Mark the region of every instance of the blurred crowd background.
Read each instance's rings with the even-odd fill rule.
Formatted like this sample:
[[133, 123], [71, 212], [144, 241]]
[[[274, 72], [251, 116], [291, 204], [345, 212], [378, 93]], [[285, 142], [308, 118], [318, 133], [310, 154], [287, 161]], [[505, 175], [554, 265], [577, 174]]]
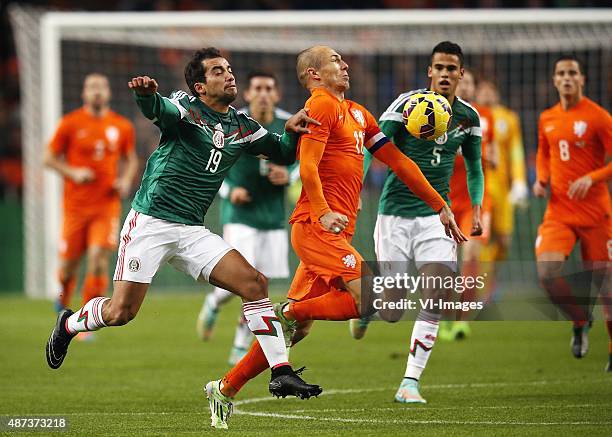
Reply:
[[[230, 2], [222, 0], [159, 0], [155, 1], [139, 0], [92, 0], [85, 2], [73, 0], [31, 1], [9, 1], [0, 2], [0, 128], [3, 133], [0, 137], [0, 199], [19, 199], [22, 188], [20, 114], [19, 71], [13, 38], [7, 12], [10, 3], [25, 4], [57, 10], [120, 11], [175, 11], [198, 10], [306, 10], [329, 9], [438, 8], [470, 8], [531, 7], [535, 8], [578, 7], [604, 7], [607, 2], [595, 1], [565, 0], [464, 0], [443, 1], [439, 0], [365, 0], [357, 3], [347, 0], [331, 2], [320, 0], [238, 0]], [[170, 54], [166, 53], [166, 60], [172, 62], [169, 58]]]
[[[128, 11], [249, 10], [289, 10], [356, 9], [352, 1], [333, 2], [314, 0], [247, 0], [225, 1], [169, 0], [147, 1], [142, 0], [92, 1], [58, 0], [54, 1], [2, 2], [0, 6], [0, 203], [0, 235], [4, 248], [0, 261], [0, 273], [6, 278], [0, 289], [22, 290], [23, 241], [22, 204], [23, 178], [19, 67], [8, 11], [11, 2], [48, 10]], [[136, 74], [147, 74], [160, 79], [161, 93], [166, 95], [175, 89], [186, 89], [182, 75], [183, 66], [191, 50], [114, 45], [92, 42], [64, 41], [62, 45], [63, 114], [81, 106], [80, 92], [83, 78], [88, 72], [99, 71], [109, 75], [114, 97], [112, 103], [114, 109], [133, 120], [137, 131], [137, 149], [142, 165], [157, 144], [158, 130], [140, 114], [124, 87], [126, 78]], [[529, 184], [535, 176], [535, 155], [537, 143], [537, 118], [541, 110], [557, 102], [557, 96], [551, 82], [550, 67], [556, 52], [541, 56], [536, 53], [470, 53], [466, 51], [467, 64], [481, 77], [491, 78], [499, 84], [503, 103], [518, 112], [522, 120]], [[350, 65], [353, 84], [349, 97], [364, 104], [377, 118], [399, 92], [428, 86], [425, 73], [429, 56], [422, 54], [402, 57], [385, 54], [352, 54], [344, 57]], [[240, 90], [244, 89], [246, 76], [251, 69], [270, 70], [277, 75], [283, 96], [279, 106], [289, 111], [297, 111], [307, 97], [296, 81], [293, 68], [295, 55], [233, 51], [223, 53], [232, 61]], [[606, 6], [606, 2], [567, 0], [546, 1], [542, 0], [511, 1], [501, 0], [444, 1], [434, 0], [366, 0], [359, 3], [358, 8], [367, 9], [402, 8], [541, 8], [596, 7]], [[587, 71], [586, 95], [591, 95], [605, 107], [610, 100], [612, 87], [612, 75], [602, 76], [601, 65], [607, 57], [600, 49], [587, 52], [587, 63], [591, 62], [592, 71]], [[364, 229], [372, 229], [375, 217], [377, 194], [384, 180], [385, 167], [374, 164], [366, 183], [366, 192], [373, 193], [361, 220]], [[517, 250], [532, 257], [533, 233], [538, 223], [543, 204], [535, 202], [536, 208], [524, 214], [525, 233], [516, 239]], [[511, 87], [512, 83], [521, 83], [521, 90]], [[240, 97], [234, 106], [241, 107], [244, 103]], [[367, 256], [372, 244], [365, 243]], [[218, 231], [215, 224], [206, 223], [212, 229]], [[357, 235], [357, 247], [362, 238]], [[213, 210], [209, 215], [213, 217], [217, 212]]]

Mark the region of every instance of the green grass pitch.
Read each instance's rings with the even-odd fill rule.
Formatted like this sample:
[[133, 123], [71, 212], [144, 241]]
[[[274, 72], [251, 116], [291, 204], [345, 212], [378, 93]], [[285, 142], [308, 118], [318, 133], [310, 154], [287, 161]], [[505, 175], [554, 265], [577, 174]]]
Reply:
[[237, 400], [229, 431], [211, 430], [208, 408], [202, 388], [206, 382], [224, 375], [239, 304], [236, 299], [222, 311], [214, 340], [206, 344], [196, 338], [194, 326], [203, 295], [150, 293], [135, 321], [124, 327], [106, 329], [98, 333], [95, 343], [72, 342], [65, 364], [56, 372], [47, 368], [43, 348], [55, 318], [49, 301], [30, 301], [16, 295], [0, 297], [0, 415], [65, 415], [70, 421], [69, 435], [95, 436], [182, 435], [215, 432], [225, 435], [387, 435], [403, 433], [414, 435], [525, 435], [610, 435], [612, 428], [612, 375], [603, 371], [607, 356], [607, 337], [600, 321], [591, 330], [591, 350], [586, 358], [576, 361], [569, 352], [570, 324], [562, 322], [474, 322], [472, 337], [461, 342], [437, 344], [422, 380], [422, 393], [429, 403], [418, 407], [395, 404], [392, 397], [404, 371], [411, 323], [372, 324], [366, 338], [358, 342], [349, 337], [347, 322], [316, 322], [310, 337], [292, 351], [291, 358], [296, 367], [306, 365], [305, 380], [323, 385], [324, 395], [307, 401], [273, 398], [267, 393], [268, 372], [247, 384]]

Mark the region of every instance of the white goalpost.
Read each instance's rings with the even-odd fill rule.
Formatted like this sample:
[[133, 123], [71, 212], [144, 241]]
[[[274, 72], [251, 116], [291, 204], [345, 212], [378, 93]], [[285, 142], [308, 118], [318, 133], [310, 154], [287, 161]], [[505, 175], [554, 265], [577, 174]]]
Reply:
[[[468, 64], [497, 81], [506, 104], [519, 112], [523, 121], [526, 143], [533, 142], [538, 113], [553, 101], [554, 93], [550, 86], [551, 60], [562, 52], [577, 52], [586, 59], [589, 95], [609, 109], [609, 77], [612, 34], [612, 9], [537, 10], [420, 10], [227, 12], [101, 13], [46, 11], [12, 5], [10, 12], [20, 65], [25, 182], [24, 201], [25, 292], [32, 297], [54, 297], [57, 292], [58, 243], [61, 226], [61, 181], [55, 174], [42, 168], [42, 154], [62, 114], [78, 107], [83, 76], [94, 70], [109, 75], [113, 91], [113, 108], [124, 115], [138, 120], [126, 83], [130, 76], [148, 73], [159, 77], [163, 92], [182, 87], [181, 77], [184, 58], [191, 50], [213, 45], [228, 53], [238, 76], [252, 68], [268, 68], [278, 74], [283, 91], [283, 106], [295, 111], [306, 96], [297, 83], [294, 72], [295, 55], [301, 50], [315, 44], [331, 45], [350, 60], [353, 86], [351, 98], [364, 103], [377, 117], [393, 95], [422, 83], [425, 62], [434, 45], [443, 39], [458, 42], [466, 53]], [[136, 122], [141, 161], [146, 159], [155, 139], [150, 126]]]

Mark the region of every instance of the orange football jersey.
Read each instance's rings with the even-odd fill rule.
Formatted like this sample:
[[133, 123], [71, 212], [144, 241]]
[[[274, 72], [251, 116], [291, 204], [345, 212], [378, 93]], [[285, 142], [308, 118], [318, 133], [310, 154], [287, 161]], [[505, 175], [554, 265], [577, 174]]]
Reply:
[[103, 117], [95, 117], [83, 107], [64, 116], [49, 145], [54, 154], [64, 154], [67, 165], [78, 167], [87, 167], [93, 170], [95, 177], [93, 181], [82, 184], [78, 184], [64, 177], [64, 207], [68, 210], [94, 208], [99, 208], [99, 203], [110, 202], [120, 203], [118, 193], [112, 187], [117, 177], [119, 158], [134, 149], [135, 136], [133, 126], [129, 120], [110, 110]]
[[563, 109], [560, 103], [544, 111], [540, 117], [538, 131], [537, 176], [539, 181], [550, 183], [550, 198], [545, 216], [553, 218], [567, 224], [586, 227], [602, 224], [612, 212], [608, 187], [606, 182], [594, 183], [583, 200], [570, 199], [567, 194], [570, 184], [575, 180], [593, 171], [604, 167], [606, 154], [612, 154], [612, 120], [609, 113], [590, 99], [583, 97], [577, 105], [567, 110]]
[[[471, 209], [472, 205], [467, 186], [467, 174], [464, 160], [462, 156], [458, 155], [455, 160], [454, 168], [450, 183], [450, 192], [449, 196], [452, 210], [455, 211]], [[487, 107], [482, 106], [470, 103], [478, 112], [480, 119], [480, 124], [482, 131], [482, 161], [484, 165], [487, 147], [493, 143], [493, 130], [494, 122], [491, 110]], [[486, 190], [486, 180], [485, 182], [485, 192], [483, 202], [483, 210], [488, 206]]]
[[[364, 148], [370, 146], [369, 142], [378, 141], [382, 135], [375, 119], [363, 106], [346, 99], [341, 101], [323, 88], [316, 88], [304, 106], [309, 109], [309, 116], [321, 122], [320, 126], [309, 126], [311, 133], [302, 135], [301, 139], [310, 139], [326, 144], [323, 155], [318, 166], [324, 196], [331, 210], [346, 215], [350, 222], [345, 230], [350, 236], [354, 233], [359, 197], [362, 187]], [[311, 208], [309, 200], [303, 188], [289, 223], [313, 221], [319, 219], [311, 217]], [[301, 142], [297, 152], [299, 160]]]

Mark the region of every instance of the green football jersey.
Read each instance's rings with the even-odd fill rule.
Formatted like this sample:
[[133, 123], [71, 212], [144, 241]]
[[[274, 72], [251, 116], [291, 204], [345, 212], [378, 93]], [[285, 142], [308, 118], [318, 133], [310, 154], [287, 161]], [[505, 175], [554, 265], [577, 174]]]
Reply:
[[[448, 132], [434, 140], [425, 140], [414, 137], [406, 130], [402, 115], [406, 101], [412, 94], [429, 91], [425, 89], [420, 89], [401, 94], [380, 117], [379, 125], [382, 131], [402, 152], [417, 164], [434, 189], [448, 202], [449, 185], [457, 153], [462, 153], [469, 159], [481, 159], [481, 131], [479, 115], [475, 109], [462, 99], [455, 97], [452, 107], [453, 115]], [[388, 170], [379, 204], [379, 214], [411, 218], [436, 214], [431, 208], [411, 191], [406, 186], [392, 171]]]
[[144, 214], [173, 222], [191, 225], [202, 225], [207, 211], [229, 170], [243, 153], [263, 156], [283, 164], [292, 164], [296, 158], [297, 135], [280, 135], [269, 132], [253, 119], [231, 107], [226, 114], [214, 111], [197, 98], [188, 95], [183, 91], [176, 91], [168, 99], [156, 93], [150, 96], [136, 96], [136, 102], [145, 116], [153, 121], [161, 130], [159, 146], [148, 159], [140, 187], [132, 203], [132, 208]]
[[[268, 161], [249, 155], [244, 154], [238, 160], [230, 170], [219, 191], [221, 198], [221, 224], [238, 223], [262, 230], [284, 229], [286, 223], [285, 198], [286, 186], [273, 185], [267, 177], [269, 170]], [[274, 113], [274, 117], [271, 123], [262, 126], [269, 131], [280, 134], [284, 133], [284, 126], [287, 119], [291, 117], [290, 113], [277, 108]], [[228, 197], [233, 187], [244, 187], [249, 193], [252, 200], [245, 204], [237, 205], [230, 202]], [[249, 115], [248, 108], [243, 108], [238, 111]], [[289, 166], [290, 177], [293, 169]]]

